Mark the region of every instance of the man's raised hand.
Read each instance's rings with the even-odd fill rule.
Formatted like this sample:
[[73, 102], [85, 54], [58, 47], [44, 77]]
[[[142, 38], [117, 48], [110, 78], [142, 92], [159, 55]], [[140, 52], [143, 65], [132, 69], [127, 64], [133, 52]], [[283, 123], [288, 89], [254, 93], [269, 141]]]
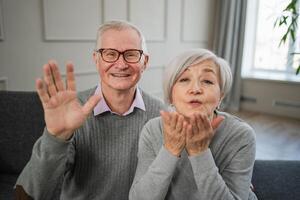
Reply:
[[84, 122], [89, 114], [97, 104], [101, 98], [97, 95], [91, 96], [87, 102], [82, 106], [77, 98], [74, 73], [74, 68], [72, 63], [68, 63], [66, 66], [66, 86], [63, 82], [56, 61], [50, 61], [43, 66], [43, 70], [44, 78], [36, 80], [36, 88], [41, 101], [43, 106], [44, 112], [45, 117], [46, 127], [49, 133], [60, 139], [67, 140], [71, 138], [75, 130], [81, 126]]

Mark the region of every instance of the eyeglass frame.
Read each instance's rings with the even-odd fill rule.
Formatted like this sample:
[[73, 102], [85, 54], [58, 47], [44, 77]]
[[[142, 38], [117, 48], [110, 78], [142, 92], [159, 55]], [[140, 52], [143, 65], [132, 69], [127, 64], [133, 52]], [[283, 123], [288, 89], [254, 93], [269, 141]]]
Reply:
[[[94, 51], [100, 54], [102, 59], [106, 62], [111, 63], [113, 63], [117, 61], [120, 57], [121, 54], [125, 62], [130, 63], [132, 64], [137, 63], [141, 60], [142, 55], [144, 55], [144, 51], [139, 49], [128, 49], [124, 51], [121, 52], [116, 49], [110, 48], [101, 48], [97, 50]], [[138, 51], [140, 54], [138, 61], [134, 62], [128, 62], [124, 56], [124, 53], [129, 51], [133, 51], [131, 50]], [[117, 52], [118, 52], [118, 58], [117, 56], [116, 60], [112, 61], [108, 61], [103, 58], [103, 54], [101, 53], [105, 50], [113, 50]]]

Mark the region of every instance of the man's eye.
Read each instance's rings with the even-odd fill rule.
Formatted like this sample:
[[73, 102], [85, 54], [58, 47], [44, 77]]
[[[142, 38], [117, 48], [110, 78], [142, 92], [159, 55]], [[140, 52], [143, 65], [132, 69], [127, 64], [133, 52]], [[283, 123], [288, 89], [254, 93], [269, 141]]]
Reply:
[[115, 56], [117, 54], [113, 52], [109, 52], [111, 53], [108, 53], [105, 55], [110, 56]]
[[105, 52], [105, 56], [114, 57], [118, 54], [117, 53], [112, 51], [108, 51], [110, 52]]
[[126, 54], [127, 57], [136, 57], [136, 55], [134, 54]]
[[127, 57], [138, 57], [138, 53], [134, 52], [128, 52], [124, 55]]

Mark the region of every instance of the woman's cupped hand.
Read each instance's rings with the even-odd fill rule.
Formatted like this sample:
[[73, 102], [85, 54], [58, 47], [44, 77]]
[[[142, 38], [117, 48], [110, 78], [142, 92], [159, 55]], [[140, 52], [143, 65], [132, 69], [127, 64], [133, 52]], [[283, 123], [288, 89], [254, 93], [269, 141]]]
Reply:
[[177, 112], [160, 111], [163, 123], [163, 128], [164, 146], [169, 152], [175, 156], [179, 157], [184, 148], [185, 148], [189, 156], [193, 156], [199, 154], [209, 148], [209, 145], [215, 133], [215, 131], [224, 119], [224, 116], [219, 116], [213, 117], [211, 121], [209, 115], [202, 113], [193, 113], [191, 116], [187, 117]]

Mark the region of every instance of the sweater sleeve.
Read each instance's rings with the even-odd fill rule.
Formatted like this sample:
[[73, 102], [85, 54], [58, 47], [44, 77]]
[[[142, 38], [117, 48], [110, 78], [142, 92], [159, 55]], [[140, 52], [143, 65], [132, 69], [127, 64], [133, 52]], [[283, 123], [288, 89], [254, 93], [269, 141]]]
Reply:
[[[20, 185], [25, 189], [26, 193], [36, 200], [41, 200], [52, 199], [51, 195], [56, 191], [61, 184], [63, 176], [67, 169], [66, 167], [71, 165], [67, 165], [67, 157], [74, 154], [73, 148], [68, 148], [73, 145], [71, 141], [64, 141], [60, 140], [49, 134], [46, 128], [45, 129], [43, 135], [38, 139], [34, 145], [31, 157], [29, 161], [21, 173], [17, 180], [16, 185]], [[69, 161], [73, 162], [72, 157]]]
[[[139, 142], [138, 159], [138, 163], [136, 172], [135, 176], [129, 195], [129, 200], [163, 200], [166, 195], [175, 170], [178, 158], [174, 156], [165, 149], [164, 146], [161, 147], [157, 155], [156, 154], [151, 143], [153, 142], [153, 138], [150, 137], [151, 133], [148, 129], [144, 127], [141, 134]], [[158, 134], [157, 132], [152, 134]]]
[[242, 134], [238, 134], [238, 137], [243, 137], [238, 140], [235, 138], [231, 140], [228, 145], [235, 147], [231, 152], [233, 154], [232, 158], [225, 168], [220, 172], [216, 165], [210, 149], [207, 150], [199, 155], [189, 157], [195, 177], [194, 176], [198, 188], [199, 199], [231, 199], [242, 200], [248, 199], [249, 195], [252, 173], [255, 157], [255, 141], [253, 137], [252, 129], [245, 129]]

